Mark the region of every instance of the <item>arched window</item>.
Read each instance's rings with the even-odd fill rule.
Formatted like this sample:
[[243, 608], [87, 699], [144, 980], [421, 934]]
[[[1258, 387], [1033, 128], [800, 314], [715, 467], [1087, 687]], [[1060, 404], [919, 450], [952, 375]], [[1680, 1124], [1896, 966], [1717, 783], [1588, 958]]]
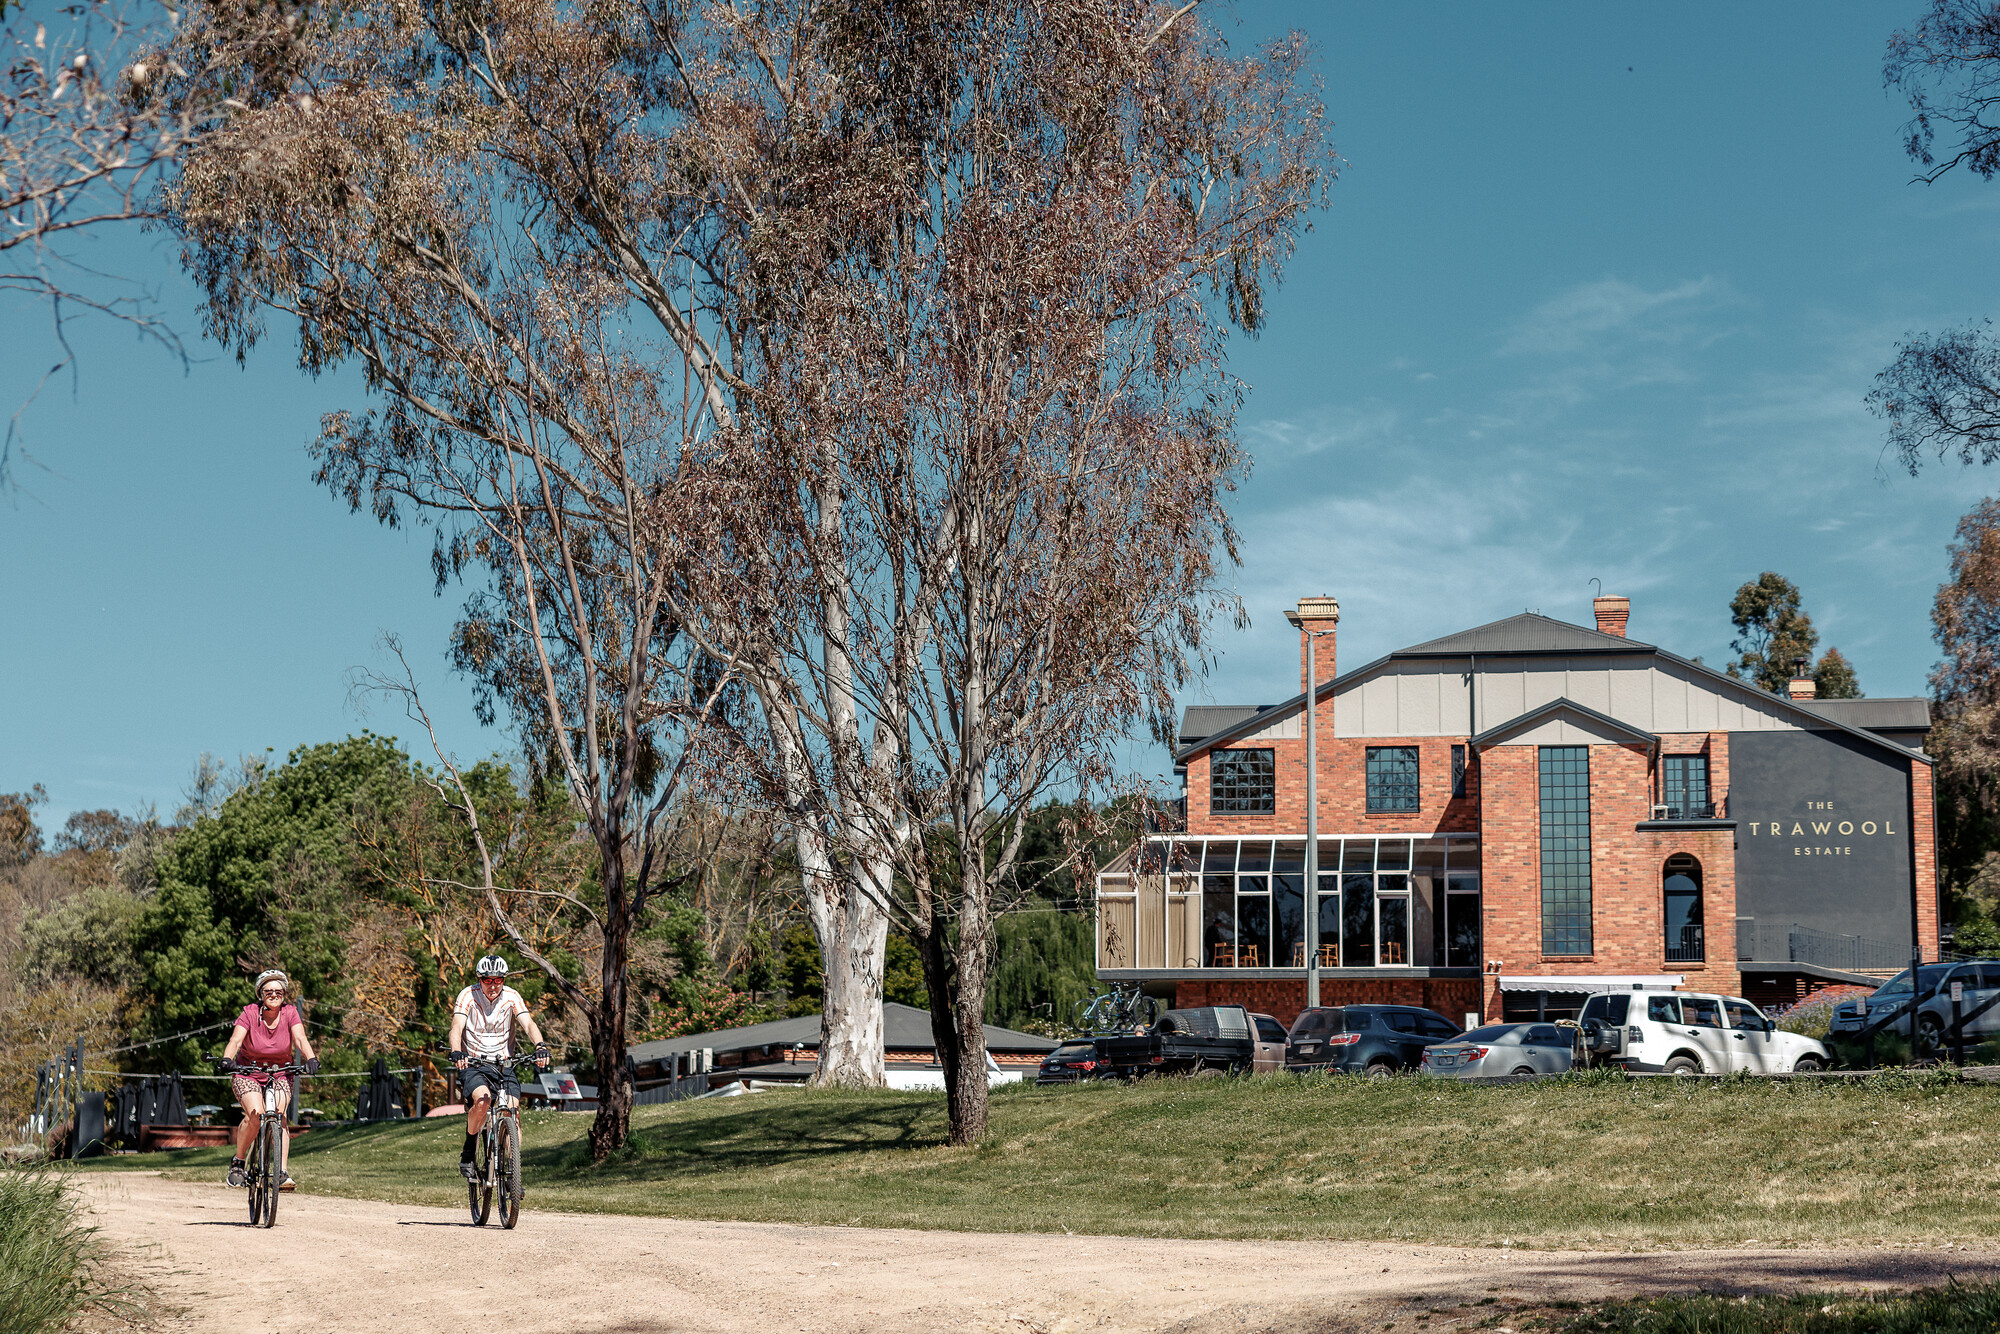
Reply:
[[1702, 885], [1702, 872], [1700, 862], [1691, 855], [1681, 853], [1668, 857], [1663, 869], [1664, 926], [1664, 958], [1667, 963], [1691, 963], [1704, 961]]

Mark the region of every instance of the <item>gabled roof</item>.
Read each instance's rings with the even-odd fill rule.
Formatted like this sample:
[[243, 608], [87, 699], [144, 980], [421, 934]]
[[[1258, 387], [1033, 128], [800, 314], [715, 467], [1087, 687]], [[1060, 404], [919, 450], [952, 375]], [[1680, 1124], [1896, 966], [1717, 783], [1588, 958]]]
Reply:
[[1632, 741], [1650, 744], [1657, 739], [1653, 734], [1566, 698], [1562, 697], [1528, 711], [1470, 738], [1470, 744], [1476, 747], [1494, 744], [1553, 717], [1568, 714], [1593, 730], [1627, 738]]
[[[640, 1065], [656, 1061], [669, 1054], [710, 1049], [720, 1052], [758, 1049], [772, 1046], [817, 1047], [821, 1036], [821, 1017], [817, 1013], [758, 1024], [643, 1043], [629, 1048], [628, 1055]], [[890, 1050], [935, 1050], [929, 1011], [891, 1001], [884, 1001], [884, 1047]], [[1001, 1052], [1047, 1052], [1059, 1044], [1048, 1038], [985, 1024], [986, 1047]]]
[[[1526, 613], [1396, 651], [1318, 684], [1316, 694], [1320, 700], [1397, 659], [1559, 654], [1650, 654], [1721, 685], [1737, 689], [1757, 689], [1709, 666], [1646, 643], [1555, 620], [1536, 613]], [[1790, 710], [1801, 725], [1845, 732], [1923, 763], [1934, 763], [1934, 758], [1905, 742], [1916, 726], [1883, 722], [1863, 723], [1852, 720], [1842, 706], [1859, 703], [1876, 706], [1907, 705], [1911, 701], [1794, 701], [1783, 695], [1769, 696], [1783, 710]], [[1193, 708], [1184, 719], [1180, 747], [1171, 757], [1177, 767], [1206, 749], [1257, 729], [1265, 715], [1278, 717], [1305, 704], [1304, 691], [1278, 704], [1262, 706], [1202, 706], [1217, 712], [1239, 711], [1237, 719], [1199, 738], [1190, 739]], [[1928, 705], [1923, 726], [1928, 727]]]
[[1652, 653], [1656, 646], [1564, 622], [1535, 613], [1524, 613], [1393, 652], [1393, 658], [1590, 653]]

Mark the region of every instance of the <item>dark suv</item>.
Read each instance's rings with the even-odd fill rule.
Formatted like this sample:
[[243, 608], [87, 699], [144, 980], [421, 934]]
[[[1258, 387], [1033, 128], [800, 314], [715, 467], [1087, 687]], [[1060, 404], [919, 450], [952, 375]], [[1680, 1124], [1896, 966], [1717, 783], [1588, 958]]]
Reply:
[[1289, 1031], [1284, 1068], [1293, 1073], [1336, 1072], [1381, 1076], [1419, 1068], [1426, 1045], [1459, 1037], [1461, 1030], [1439, 1013], [1419, 1007], [1371, 1004], [1309, 1009], [1300, 1014]]

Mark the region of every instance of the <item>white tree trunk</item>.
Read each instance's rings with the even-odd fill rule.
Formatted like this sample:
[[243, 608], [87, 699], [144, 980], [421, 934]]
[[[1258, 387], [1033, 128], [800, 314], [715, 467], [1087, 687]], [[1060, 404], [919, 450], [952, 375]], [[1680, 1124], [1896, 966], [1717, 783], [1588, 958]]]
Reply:
[[815, 835], [803, 834], [797, 840], [806, 886], [808, 915], [821, 948], [824, 982], [821, 1043], [815, 1086], [880, 1087], [886, 1084], [882, 993], [889, 919], [881, 906], [888, 888], [886, 866], [881, 885], [849, 882], [871, 873], [855, 860], [846, 862], [847, 876], [831, 865], [823, 844]]

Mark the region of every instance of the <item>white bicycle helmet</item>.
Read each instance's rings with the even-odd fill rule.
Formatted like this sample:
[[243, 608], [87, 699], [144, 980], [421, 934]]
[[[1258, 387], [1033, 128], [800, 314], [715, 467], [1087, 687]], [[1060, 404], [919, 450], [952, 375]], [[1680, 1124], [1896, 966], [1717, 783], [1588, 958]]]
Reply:
[[282, 970], [276, 969], [268, 969], [258, 975], [253, 988], [253, 994], [261, 996], [266, 983], [276, 981], [284, 984], [288, 992], [290, 987], [290, 980]]
[[478, 978], [496, 977], [505, 978], [510, 970], [507, 961], [499, 954], [489, 954], [478, 961], [476, 970]]

